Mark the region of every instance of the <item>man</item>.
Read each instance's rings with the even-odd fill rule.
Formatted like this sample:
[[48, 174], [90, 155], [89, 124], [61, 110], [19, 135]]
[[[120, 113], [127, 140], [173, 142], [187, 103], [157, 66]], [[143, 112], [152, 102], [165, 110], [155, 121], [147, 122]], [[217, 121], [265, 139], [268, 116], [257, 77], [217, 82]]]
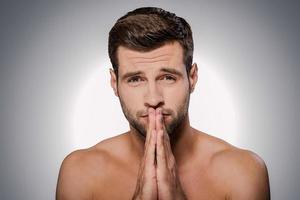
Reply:
[[193, 50], [193, 42], [191, 29], [187, 22], [174, 14], [158, 8], [147, 7], [137, 9], [120, 18], [112, 28], [109, 35], [109, 54], [113, 68], [110, 72], [111, 76], [111, 85], [115, 94], [119, 99], [124, 114], [130, 125], [130, 131], [103, 141], [88, 149], [75, 151], [65, 158], [61, 167], [57, 187], [57, 192], [56, 196], [58, 200], [99, 199], [177, 200], [194, 200], [232, 199], [241, 200], [245, 199], [262, 200], [269, 199], [269, 184], [267, 170], [263, 161], [254, 153], [236, 148], [225, 142], [195, 129], [190, 126], [188, 112], [190, 93], [192, 93], [197, 83], [197, 64], [192, 64]]

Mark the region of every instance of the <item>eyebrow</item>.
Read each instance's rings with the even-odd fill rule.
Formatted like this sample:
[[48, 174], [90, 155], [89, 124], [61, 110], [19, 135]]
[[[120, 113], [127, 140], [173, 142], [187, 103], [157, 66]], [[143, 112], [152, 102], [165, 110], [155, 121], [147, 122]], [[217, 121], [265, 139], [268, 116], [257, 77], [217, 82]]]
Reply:
[[167, 72], [181, 77], [184, 75], [178, 70], [173, 68], [163, 67], [165, 68], [161, 68], [160, 71], [165, 72]]
[[[179, 70], [172, 68], [166, 67], [164, 67], [160, 69], [160, 72], [165, 72], [169, 73], [182, 77], [183, 75]], [[141, 71], [131, 71], [133, 72], [128, 72], [123, 75], [121, 79], [124, 80], [130, 77], [142, 74], [145, 74]]]
[[144, 73], [141, 71], [132, 71], [134, 72], [128, 72], [126, 73], [122, 76], [122, 80], [124, 80], [128, 78], [129, 77], [130, 77], [134, 76], [139, 75]]

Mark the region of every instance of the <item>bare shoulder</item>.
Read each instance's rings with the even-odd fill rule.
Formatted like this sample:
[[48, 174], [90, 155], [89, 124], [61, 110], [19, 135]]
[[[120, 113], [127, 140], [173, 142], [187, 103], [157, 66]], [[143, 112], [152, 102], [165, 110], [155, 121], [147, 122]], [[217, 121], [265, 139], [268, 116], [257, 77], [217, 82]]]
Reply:
[[226, 190], [226, 195], [227, 199], [269, 199], [269, 184], [267, 168], [263, 159], [253, 152], [235, 147], [217, 138], [209, 137], [208, 140], [213, 150], [210, 159], [210, 171], [214, 178], [218, 180], [221, 187]]
[[56, 195], [56, 199], [60, 200], [61, 199], [66, 200], [70, 199], [74, 200], [79, 199], [93, 199], [93, 191], [95, 191], [95, 187], [97, 184], [97, 190], [101, 189], [101, 185], [98, 184], [100, 180], [105, 181], [108, 177], [116, 159], [114, 156], [114, 152], [108, 149], [114, 149], [113, 147], [123, 140], [121, 139], [122, 135], [104, 140], [92, 147], [85, 149], [77, 150], [69, 154], [63, 161], [60, 170], [58, 179]]

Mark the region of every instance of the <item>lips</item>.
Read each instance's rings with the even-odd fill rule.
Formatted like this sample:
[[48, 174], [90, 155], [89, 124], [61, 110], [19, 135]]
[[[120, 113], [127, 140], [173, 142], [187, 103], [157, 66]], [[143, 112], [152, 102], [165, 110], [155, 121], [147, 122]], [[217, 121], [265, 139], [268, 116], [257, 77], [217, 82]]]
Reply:
[[[172, 114], [172, 110], [170, 109], [161, 109], [163, 117], [171, 116]], [[138, 111], [137, 116], [141, 118], [147, 118], [148, 116], [148, 111], [144, 110], [146, 111]]]
[[[163, 116], [167, 116], [172, 115], [167, 113], [163, 113], [162, 112]], [[143, 115], [140, 117], [148, 117], [148, 115]]]

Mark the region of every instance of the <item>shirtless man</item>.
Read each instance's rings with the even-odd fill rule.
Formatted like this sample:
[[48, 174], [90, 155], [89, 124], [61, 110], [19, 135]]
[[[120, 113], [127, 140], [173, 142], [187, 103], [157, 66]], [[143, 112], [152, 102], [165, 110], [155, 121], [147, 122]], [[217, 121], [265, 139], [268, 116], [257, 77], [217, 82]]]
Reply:
[[268, 175], [266, 167], [262, 159], [250, 151], [239, 149], [223, 141], [190, 127], [188, 111], [190, 94], [194, 91], [197, 81], [197, 64], [192, 64], [193, 48], [192, 30], [185, 20], [159, 8], [140, 8], [128, 13], [118, 20], [110, 32], [109, 39], [109, 54], [114, 70], [110, 70], [111, 78], [111, 85], [120, 102], [123, 112], [129, 123], [130, 131], [105, 140], [90, 148], [73, 152], [64, 159], [59, 174], [56, 196], [57, 200], [83, 200], [87, 199], [128, 200], [132, 199], [139, 200], [212, 200], [216, 199], [251, 200], [263, 200], [270, 199]]

